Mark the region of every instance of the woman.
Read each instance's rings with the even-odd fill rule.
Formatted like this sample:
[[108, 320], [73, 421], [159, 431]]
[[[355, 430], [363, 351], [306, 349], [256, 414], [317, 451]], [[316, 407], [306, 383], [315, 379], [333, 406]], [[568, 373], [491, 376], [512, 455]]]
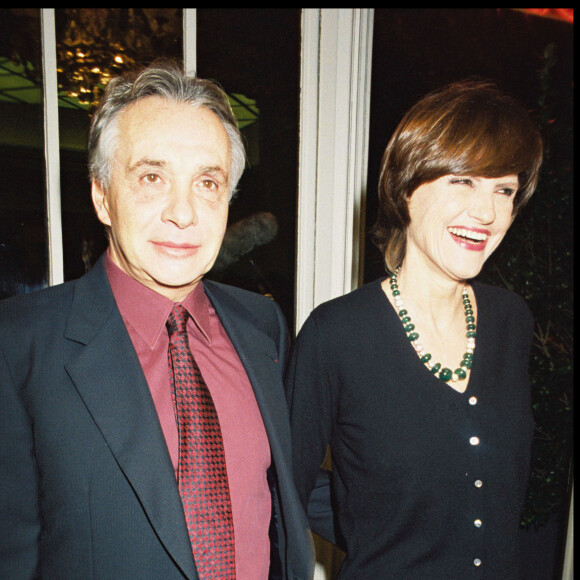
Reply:
[[379, 189], [379, 216], [374, 229], [376, 241], [384, 255], [389, 276], [316, 308], [304, 325], [294, 347], [288, 377], [288, 398], [291, 405], [295, 474], [303, 505], [310, 503], [312, 529], [332, 540], [332, 527], [318, 475], [328, 444], [332, 453], [333, 526], [347, 555], [339, 577], [347, 579], [514, 579], [522, 577], [518, 548], [519, 518], [527, 483], [533, 425], [527, 370], [532, 331], [532, 317], [523, 300], [511, 292], [473, 281], [535, 189], [542, 158], [541, 136], [524, 109], [489, 83], [468, 81], [451, 85], [424, 98], [405, 115], [390, 141], [383, 157]]

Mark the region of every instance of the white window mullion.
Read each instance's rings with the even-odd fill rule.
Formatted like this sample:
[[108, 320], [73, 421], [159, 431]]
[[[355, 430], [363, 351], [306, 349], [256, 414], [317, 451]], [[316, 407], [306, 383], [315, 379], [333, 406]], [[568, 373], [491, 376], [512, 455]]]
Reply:
[[350, 153], [351, 161], [349, 175], [349, 187], [353, 194], [350, 227], [346, 230], [352, 232], [351, 243], [347, 249], [353, 260], [350, 272], [345, 272], [344, 284], [347, 291], [358, 287], [363, 283], [366, 200], [368, 175], [368, 157], [369, 139], [372, 45], [374, 10], [356, 10], [355, 20], [352, 32], [353, 46], [351, 57], [352, 80], [350, 97], [353, 104], [350, 132], [354, 136]]
[[319, 82], [320, 9], [302, 9], [302, 32], [300, 90], [300, 134], [298, 189], [296, 275], [296, 330], [297, 332], [314, 306], [314, 284], [316, 237], [316, 191], [318, 163], [317, 159]]
[[48, 249], [49, 261], [49, 285], [61, 283], [64, 279], [61, 206], [60, 183], [60, 166], [57, 69], [55, 22], [54, 9], [41, 9], [41, 23], [43, 67], [44, 141], [46, 172], [47, 210]]
[[573, 570], [574, 568], [574, 555], [573, 557], [574, 545], [574, 485], [572, 485], [567, 532], [565, 548], [565, 553], [562, 577], [562, 580], [573, 580], [574, 574]]
[[197, 21], [196, 18], [196, 9], [191, 9], [183, 8], [183, 58], [185, 71], [189, 73], [195, 73], [197, 69], [196, 32]]
[[314, 307], [324, 301], [343, 294], [358, 286], [363, 263], [360, 259], [366, 188], [367, 168], [373, 9], [304, 9], [302, 22], [301, 97], [296, 308], [296, 331]]

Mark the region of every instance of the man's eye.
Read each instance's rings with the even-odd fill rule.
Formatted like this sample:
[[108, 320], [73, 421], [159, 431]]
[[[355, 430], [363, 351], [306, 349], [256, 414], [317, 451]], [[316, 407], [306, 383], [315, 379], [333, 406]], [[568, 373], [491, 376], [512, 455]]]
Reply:
[[218, 189], [218, 186], [213, 180], [207, 179], [206, 180], [202, 180], [201, 184], [203, 188], [209, 190], [213, 190]]
[[159, 175], [155, 174], [146, 174], [143, 179], [146, 183], [151, 184], [159, 183], [160, 179]]

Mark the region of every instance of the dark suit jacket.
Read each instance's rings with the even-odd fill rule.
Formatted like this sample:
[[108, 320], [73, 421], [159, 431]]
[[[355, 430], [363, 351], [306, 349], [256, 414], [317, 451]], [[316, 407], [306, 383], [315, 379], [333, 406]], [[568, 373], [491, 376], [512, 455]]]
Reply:
[[[66, 580], [197, 579], [179, 494], [167, 448], [144, 374], [112, 295], [102, 258], [86, 276], [76, 281], [0, 303], [0, 580], [36, 578]], [[305, 579], [311, 577], [312, 556], [306, 521], [294, 488], [290, 464], [290, 433], [282, 385], [282, 372], [287, 346], [286, 328], [279, 308], [267, 298], [235, 288], [204, 281], [204, 288], [240, 357], [251, 381], [267, 432], [277, 478], [274, 493], [280, 555], [286, 579]]]

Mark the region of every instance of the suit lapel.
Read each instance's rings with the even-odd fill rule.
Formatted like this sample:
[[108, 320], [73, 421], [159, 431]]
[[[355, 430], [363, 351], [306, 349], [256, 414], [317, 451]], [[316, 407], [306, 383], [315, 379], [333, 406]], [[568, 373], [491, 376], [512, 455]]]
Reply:
[[67, 365], [67, 371], [120, 467], [131, 484], [159, 537], [188, 578], [197, 578], [187, 531], [173, 469], [164, 438], [146, 380], [122, 318], [115, 304], [101, 260], [86, 277], [78, 282], [67, 330], [67, 338], [85, 345], [80, 355]]
[[260, 327], [254, 315], [241, 303], [216, 284], [204, 283], [205, 290], [245, 369], [253, 389], [269, 440], [274, 461], [278, 460], [280, 447], [290, 440], [290, 433], [282, 383], [283, 360], [278, 359], [285, 354], [278, 353], [275, 343]]
[[[304, 570], [310, 569], [310, 564], [307, 560], [310, 549], [306, 534], [302, 531], [307, 529], [307, 523], [300, 506], [292, 480], [290, 461], [290, 427], [282, 380], [283, 366], [286, 347], [286, 338], [279, 337], [280, 344], [278, 346], [263, 328], [263, 323], [241, 302], [232, 296], [227, 288], [213, 283], [204, 283], [205, 290], [217, 313], [246, 371], [254, 392], [268, 438], [276, 480], [276, 484], [268, 481], [273, 492], [274, 521], [279, 520], [271, 528], [275, 535], [271, 537], [282, 561], [278, 564], [286, 571], [283, 576], [296, 577], [290, 571], [289, 564], [290, 554], [300, 554], [301, 550], [307, 555], [305, 561], [291, 564], [302, 565]], [[287, 533], [302, 545], [287, 546], [288, 539]]]

